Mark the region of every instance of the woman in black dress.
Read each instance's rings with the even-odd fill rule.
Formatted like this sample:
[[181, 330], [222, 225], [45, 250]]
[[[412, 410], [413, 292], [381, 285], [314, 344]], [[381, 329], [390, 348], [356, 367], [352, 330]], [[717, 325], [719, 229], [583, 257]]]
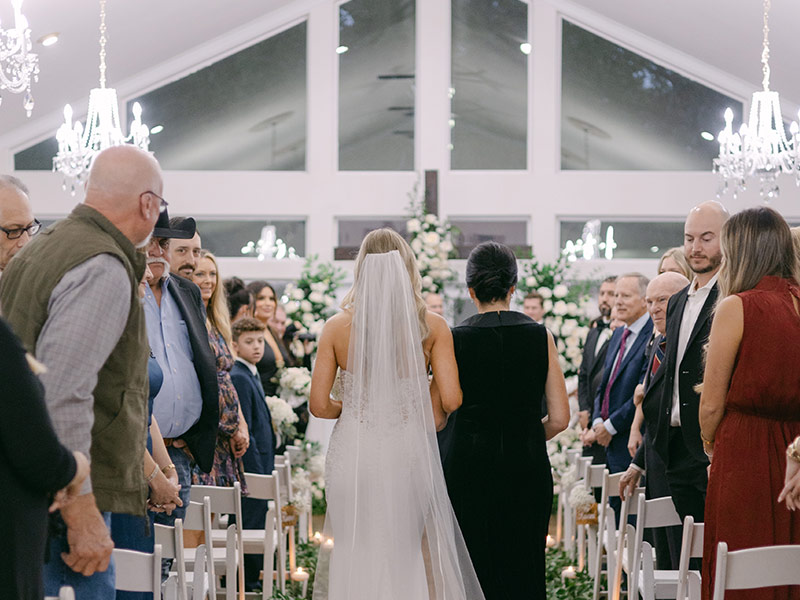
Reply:
[[61, 507], [77, 494], [89, 471], [88, 460], [80, 453], [72, 453], [58, 441], [46, 409], [42, 385], [31, 370], [23, 347], [6, 322], [0, 319], [0, 401], [4, 418], [0, 420], [0, 496], [3, 500], [0, 515], [0, 597], [18, 600], [40, 600], [43, 596], [42, 568], [45, 560], [45, 544], [47, 536], [48, 507], [57, 491], [68, 486], [57, 495], [55, 507]]
[[[553, 483], [545, 442], [568, 426], [569, 410], [566, 389], [552, 334], [524, 314], [508, 310], [517, 280], [517, 261], [509, 248], [494, 242], [484, 242], [471, 252], [467, 266], [467, 286], [479, 312], [453, 330], [455, 352], [463, 395], [462, 407], [450, 418], [456, 418], [444, 466], [448, 491], [486, 600], [545, 599], [545, 543], [552, 503]], [[542, 394], [547, 396], [548, 417], [543, 422], [541, 412]]]
[[253, 316], [265, 325], [264, 338], [265, 336], [264, 355], [256, 366], [258, 370], [264, 391], [267, 396], [275, 396], [279, 385], [273, 379], [281, 368], [295, 366], [295, 360], [284, 344], [282, 339], [269, 324], [269, 320], [274, 316], [277, 305], [277, 298], [274, 288], [265, 281], [256, 281], [249, 284], [246, 289], [253, 294], [255, 300], [253, 312]]

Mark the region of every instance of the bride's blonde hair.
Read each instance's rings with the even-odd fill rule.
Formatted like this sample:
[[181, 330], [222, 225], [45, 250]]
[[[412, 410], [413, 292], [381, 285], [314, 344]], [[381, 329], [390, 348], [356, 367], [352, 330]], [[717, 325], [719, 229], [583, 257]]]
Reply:
[[422, 282], [413, 251], [403, 237], [393, 230], [386, 228], [374, 230], [367, 234], [362, 243], [357, 257], [355, 261], [353, 286], [344, 297], [342, 304], [342, 309], [353, 309], [361, 268], [367, 255], [372, 254], [381, 254], [393, 251], [398, 251], [408, 272], [418, 314], [420, 336], [423, 341], [427, 338], [430, 332], [427, 322], [427, 307], [421, 293]]

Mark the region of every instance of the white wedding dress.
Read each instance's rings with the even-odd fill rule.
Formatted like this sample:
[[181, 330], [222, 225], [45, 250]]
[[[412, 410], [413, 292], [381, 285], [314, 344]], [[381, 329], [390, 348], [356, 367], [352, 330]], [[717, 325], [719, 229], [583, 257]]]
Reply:
[[331, 436], [326, 463], [326, 489], [328, 505], [324, 537], [333, 539], [332, 549], [324, 544], [319, 554], [313, 600], [484, 600], [447, 494], [436, 439], [426, 366], [419, 328], [418, 315], [408, 273], [398, 252], [367, 255], [356, 278], [348, 364], [348, 371], [340, 371], [336, 394], [344, 406]]

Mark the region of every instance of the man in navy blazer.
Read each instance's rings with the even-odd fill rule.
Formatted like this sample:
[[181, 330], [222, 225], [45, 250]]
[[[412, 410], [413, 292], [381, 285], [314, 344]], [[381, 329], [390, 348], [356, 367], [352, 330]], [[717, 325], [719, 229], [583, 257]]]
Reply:
[[604, 376], [595, 396], [592, 431], [584, 438], [606, 447], [608, 469], [612, 473], [625, 471], [630, 464], [631, 456], [627, 447], [630, 429], [635, 412], [633, 397], [636, 386], [643, 381], [647, 366], [645, 351], [652, 334], [653, 325], [646, 308], [646, 290], [649, 280], [639, 273], [629, 273], [618, 278], [615, 293], [615, 305], [617, 316], [626, 326], [617, 328], [609, 342], [604, 368]]

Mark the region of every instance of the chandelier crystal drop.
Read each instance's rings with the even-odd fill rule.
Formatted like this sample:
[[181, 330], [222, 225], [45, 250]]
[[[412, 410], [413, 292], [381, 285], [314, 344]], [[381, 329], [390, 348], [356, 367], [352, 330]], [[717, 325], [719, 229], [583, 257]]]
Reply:
[[[30, 38], [30, 31], [27, 20], [21, 11], [23, 0], [11, 0], [14, 11], [14, 29], [3, 29], [0, 23], [0, 91], [5, 90], [16, 94], [24, 92], [23, 106], [30, 118], [34, 105], [34, 101], [31, 91], [31, 81], [38, 82], [39, 67], [37, 54], [31, 52], [32, 46]], [[3, 98], [0, 94], [0, 104]]]
[[124, 134], [120, 123], [117, 94], [115, 89], [106, 87], [106, 37], [105, 10], [106, 0], [100, 0], [100, 86], [90, 91], [87, 117], [85, 128], [80, 121], [73, 122], [73, 109], [68, 103], [64, 109], [64, 122], [57, 131], [58, 153], [53, 159], [53, 171], [62, 173], [64, 179], [61, 187], [65, 190], [69, 187], [71, 195], [75, 194], [76, 186], [83, 184], [88, 174], [92, 161], [96, 155], [106, 148], [126, 144], [134, 145], [146, 151], [149, 147], [149, 129], [142, 121], [142, 106], [137, 102], [132, 106], [133, 119], [128, 136]]
[[759, 177], [761, 197], [767, 201], [778, 196], [780, 192], [777, 180], [780, 173], [795, 174], [795, 183], [800, 186], [800, 128], [794, 120], [790, 126], [790, 138], [786, 136], [778, 93], [769, 89], [770, 68], [769, 63], [769, 28], [768, 23], [770, 0], [764, 0], [762, 61], [763, 89], [753, 93], [748, 123], [743, 123], [736, 133], [733, 129], [733, 111], [728, 107], [725, 112], [725, 127], [719, 134], [720, 154], [713, 162], [713, 171], [721, 176], [722, 180], [718, 196], [726, 193], [731, 187], [734, 198], [746, 188], [747, 178]]

